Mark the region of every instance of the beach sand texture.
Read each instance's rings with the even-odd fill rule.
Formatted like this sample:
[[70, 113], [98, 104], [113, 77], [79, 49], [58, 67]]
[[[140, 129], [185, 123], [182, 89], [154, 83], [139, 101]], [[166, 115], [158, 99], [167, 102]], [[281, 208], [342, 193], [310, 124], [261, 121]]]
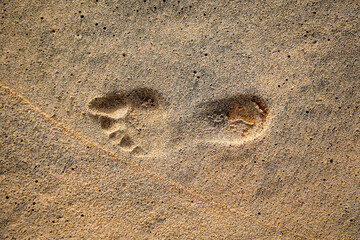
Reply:
[[0, 234], [0, 239], [360, 239], [360, 31], [360, 3], [356, 1], [192, 1], [148, 0], [32, 1], [0, 1]]

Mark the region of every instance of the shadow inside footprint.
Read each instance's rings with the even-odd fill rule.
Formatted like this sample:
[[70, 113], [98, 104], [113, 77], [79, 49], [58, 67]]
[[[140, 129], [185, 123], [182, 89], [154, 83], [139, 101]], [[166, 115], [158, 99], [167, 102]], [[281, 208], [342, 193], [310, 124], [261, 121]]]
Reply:
[[113, 93], [106, 96], [96, 98], [91, 101], [90, 102], [88, 106], [90, 110], [100, 112], [107, 114], [112, 114], [122, 108], [126, 107], [126, 98], [123, 94], [117, 93]]
[[104, 130], [108, 130], [112, 128], [115, 124], [116, 123], [115, 120], [112, 119], [104, 116], [100, 116], [99, 118], [99, 122], [102, 129]]
[[159, 107], [160, 103], [160, 95], [158, 92], [148, 88], [139, 88], [141, 89], [136, 89], [132, 91], [129, 95], [129, 99], [131, 103], [134, 108], [149, 109], [154, 109]]
[[192, 125], [192, 129], [196, 129], [197, 135], [198, 136], [206, 141], [225, 143], [241, 143], [246, 140], [255, 138], [263, 129], [268, 116], [268, 110], [265, 103], [261, 98], [254, 96], [240, 95], [240, 96], [212, 101], [199, 105], [195, 114], [194, 119], [196, 119]]
[[163, 114], [158, 111], [160, 107], [164, 102], [160, 94], [155, 90], [148, 88], [138, 88], [130, 91], [114, 92], [101, 97], [97, 97], [90, 101], [88, 105], [89, 115], [100, 127], [104, 133], [108, 134], [108, 138], [113, 146], [119, 146], [122, 150], [134, 153], [138, 155], [145, 154], [147, 146], [156, 144], [152, 141], [147, 141], [149, 136], [158, 131], [160, 123], [163, 123], [162, 118]]
[[119, 144], [120, 147], [127, 150], [132, 149], [132, 148], [134, 144], [133, 140], [129, 137], [131, 136], [125, 135], [124, 135], [121, 140]]

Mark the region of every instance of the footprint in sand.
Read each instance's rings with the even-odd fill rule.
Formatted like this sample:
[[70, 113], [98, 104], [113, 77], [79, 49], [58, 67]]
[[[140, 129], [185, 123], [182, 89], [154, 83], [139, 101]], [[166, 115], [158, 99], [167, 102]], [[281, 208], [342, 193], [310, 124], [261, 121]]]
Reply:
[[197, 133], [194, 138], [201, 141], [229, 144], [242, 144], [243, 142], [257, 138], [264, 131], [268, 117], [268, 110], [264, 102], [261, 98], [254, 96], [241, 95], [235, 97], [208, 102], [199, 105], [196, 109], [196, 114], [194, 112], [191, 129]]
[[[234, 97], [207, 102], [199, 105], [192, 110], [193, 114], [187, 115], [179, 112], [177, 113], [171, 112], [169, 108], [165, 107], [164, 100], [158, 92], [148, 88], [141, 88], [126, 92], [117, 92], [93, 99], [88, 106], [89, 114], [99, 125], [102, 130], [108, 137], [109, 141], [112, 145], [117, 146], [124, 151], [130, 152], [134, 154], [145, 154], [151, 152], [155, 152], [159, 153], [165, 150], [164, 148], [173, 149], [173, 147], [180, 147], [184, 144], [200, 142], [207, 142], [237, 145], [256, 138], [264, 131], [268, 117], [268, 110], [264, 100], [255, 96], [242, 95]], [[176, 121], [170, 121], [170, 116]], [[180, 115], [174, 118], [175, 114]]]
[[101, 97], [95, 98], [89, 102], [88, 109], [90, 117], [98, 123], [105, 134], [107, 134], [110, 142], [114, 145], [119, 146], [122, 150], [136, 154], [145, 154], [146, 150], [152, 147], [150, 145], [156, 145], [156, 142], [149, 142], [149, 136], [161, 133], [159, 130], [163, 118], [162, 103], [161, 96], [154, 90], [146, 88], [141, 88], [126, 92], [118, 92], [109, 94]]

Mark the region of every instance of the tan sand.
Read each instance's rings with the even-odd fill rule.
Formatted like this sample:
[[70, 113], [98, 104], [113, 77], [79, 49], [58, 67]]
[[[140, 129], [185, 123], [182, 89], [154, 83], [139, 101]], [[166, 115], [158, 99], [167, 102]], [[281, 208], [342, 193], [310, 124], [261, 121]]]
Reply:
[[22, 1], [1, 1], [0, 60], [0, 124], [1, 128], [0, 177], [0, 239], [360, 239], [360, 82], [359, 78], [360, 34], [359, 1], [185, 1], [155, 0], [118, 1], [102, 0], [80, 1]]

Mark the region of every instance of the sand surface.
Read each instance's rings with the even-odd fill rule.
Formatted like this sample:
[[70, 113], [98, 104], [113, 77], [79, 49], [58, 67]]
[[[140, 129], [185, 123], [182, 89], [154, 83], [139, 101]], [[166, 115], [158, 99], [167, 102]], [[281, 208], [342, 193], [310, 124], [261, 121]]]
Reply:
[[31, 1], [0, 1], [0, 239], [360, 239], [360, 1], [193, 1], [147, 0]]

